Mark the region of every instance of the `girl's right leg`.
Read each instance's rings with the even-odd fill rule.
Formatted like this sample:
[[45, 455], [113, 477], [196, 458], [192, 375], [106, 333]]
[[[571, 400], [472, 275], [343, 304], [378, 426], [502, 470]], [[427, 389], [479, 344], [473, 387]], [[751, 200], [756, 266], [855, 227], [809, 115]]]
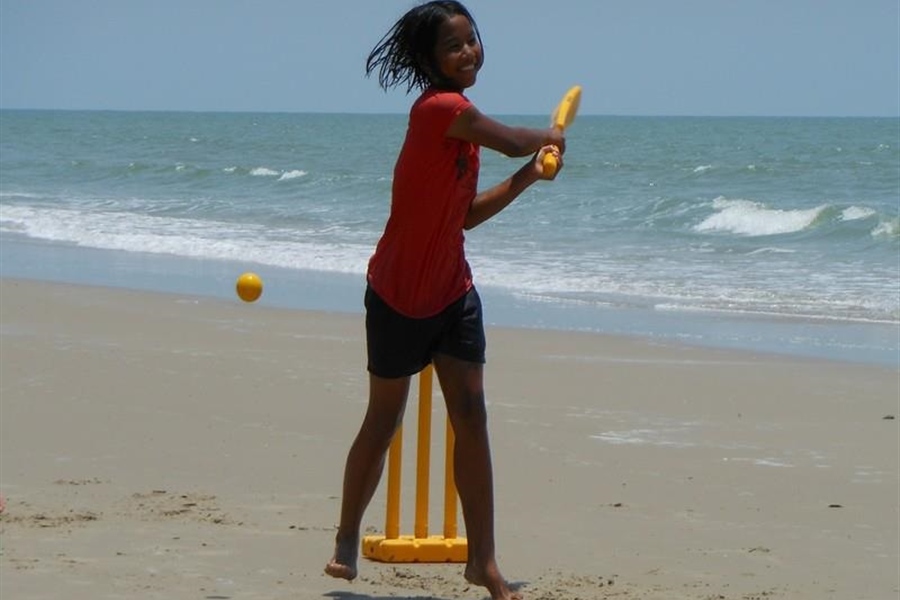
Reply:
[[493, 479], [483, 381], [483, 364], [465, 361], [438, 353], [433, 359], [455, 435], [454, 460], [454, 476], [461, 502], [468, 540], [468, 554], [465, 577], [470, 582], [487, 588], [493, 600], [521, 600], [521, 595], [512, 591], [501, 573], [495, 557]]
[[352, 580], [357, 576], [357, 563], [360, 541], [360, 528], [363, 515], [376, 490], [384, 468], [385, 456], [394, 434], [402, 420], [410, 383], [410, 377], [388, 379], [375, 376], [369, 373], [370, 387], [368, 407], [361, 427], [349, 451], [344, 472], [342, 504], [339, 528], [336, 539], [334, 555], [325, 568], [325, 572], [334, 577]]

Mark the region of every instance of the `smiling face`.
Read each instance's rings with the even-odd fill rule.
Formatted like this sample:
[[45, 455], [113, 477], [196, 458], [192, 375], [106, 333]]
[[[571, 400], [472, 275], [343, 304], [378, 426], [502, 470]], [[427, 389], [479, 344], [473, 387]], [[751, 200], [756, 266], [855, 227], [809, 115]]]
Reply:
[[475, 85], [478, 71], [482, 64], [482, 50], [480, 42], [475, 30], [468, 18], [462, 15], [452, 15], [438, 29], [437, 41], [434, 50], [434, 61], [442, 77], [444, 85], [460, 91]]

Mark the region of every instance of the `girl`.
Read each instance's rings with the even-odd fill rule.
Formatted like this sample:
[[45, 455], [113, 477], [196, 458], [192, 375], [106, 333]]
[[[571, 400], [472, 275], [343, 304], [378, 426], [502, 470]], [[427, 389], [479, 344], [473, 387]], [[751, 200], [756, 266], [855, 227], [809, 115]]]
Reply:
[[[457, 1], [439, 0], [416, 6], [399, 19], [369, 55], [366, 65], [367, 76], [377, 71], [380, 86], [386, 90], [403, 85], [422, 92], [411, 108], [406, 137], [394, 170], [390, 216], [368, 266], [365, 305], [370, 392], [367, 412], [347, 458], [343, 483], [343, 499], [334, 555], [325, 568], [327, 574], [352, 581], [356, 576], [361, 520], [381, 478], [386, 451], [402, 418], [412, 375], [433, 362], [456, 438], [454, 471], [469, 543], [465, 577], [471, 583], [486, 587], [494, 600], [515, 598], [495, 561], [492, 472], [483, 383], [485, 340], [481, 305], [464, 252], [464, 232], [496, 215], [543, 175], [542, 157], [551, 152], [560, 161], [566, 142], [559, 130], [509, 127], [481, 114], [462, 92], [474, 85], [484, 59], [479, 31], [469, 11]], [[511, 156], [533, 155], [519, 170], [500, 184], [478, 193], [479, 147], [484, 146]]]

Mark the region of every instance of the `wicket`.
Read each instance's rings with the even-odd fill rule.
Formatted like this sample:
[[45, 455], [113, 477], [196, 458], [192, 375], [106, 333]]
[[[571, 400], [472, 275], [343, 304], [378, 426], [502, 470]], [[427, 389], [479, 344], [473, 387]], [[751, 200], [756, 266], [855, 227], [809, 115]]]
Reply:
[[362, 541], [362, 555], [376, 561], [401, 563], [424, 562], [467, 562], [467, 540], [457, 536], [457, 493], [453, 472], [453, 455], [454, 437], [449, 418], [446, 422], [443, 535], [428, 536], [428, 524], [433, 366], [429, 365], [419, 373], [419, 402], [417, 444], [415, 508], [414, 535], [400, 535], [400, 496], [402, 440], [402, 424], [393, 438], [388, 457], [387, 498], [385, 535], [365, 536]]

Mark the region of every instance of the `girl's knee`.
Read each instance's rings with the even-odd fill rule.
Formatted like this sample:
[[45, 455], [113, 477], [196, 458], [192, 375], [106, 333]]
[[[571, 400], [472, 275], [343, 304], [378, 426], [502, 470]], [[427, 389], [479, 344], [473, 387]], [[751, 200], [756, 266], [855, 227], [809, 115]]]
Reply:
[[401, 424], [402, 420], [402, 413], [398, 414], [388, 414], [371, 411], [367, 415], [362, 429], [372, 437], [380, 440], [386, 444], [391, 440]]
[[448, 413], [453, 422], [468, 427], [485, 426], [487, 418], [485, 400], [485, 396], [483, 390], [468, 390], [454, 398], [447, 398], [447, 405]]

